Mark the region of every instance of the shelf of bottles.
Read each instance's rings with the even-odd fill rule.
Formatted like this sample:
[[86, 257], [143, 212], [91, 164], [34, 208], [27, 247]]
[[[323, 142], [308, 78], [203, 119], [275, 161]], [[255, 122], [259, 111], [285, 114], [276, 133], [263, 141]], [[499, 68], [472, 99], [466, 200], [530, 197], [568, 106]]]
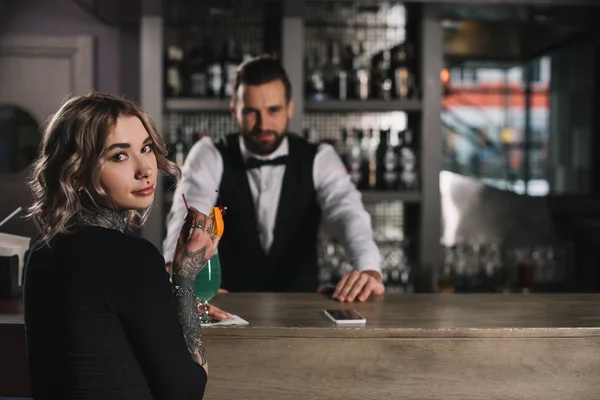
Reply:
[[165, 35], [165, 66], [164, 87], [166, 111], [181, 112], [228, 111], [228, 100], [232, 94], [237, 65], [247, 59], [265, 53], [277, 54], [280, 50], [271, 38], [273, 34], [272, 27], [273, 12], [277, 13], [276, 3], [268, 1], [245, 0], [234, 4], [228, 1], [174, 2], [167, 7]]
[[304, 135], [310, 142], [324, 142], [333, 146], [340, 156], [357, 188], [362, 191], [365, 198], [376, 200], [380, 195], [382, 200], [389, 199], [403, 200], [407, 202], [416, 202], [420, 201], [417, 150], [417, 136], [409, 125], [406, 112], [392, 112], [389, 113], [305, 113], [303, 124]]
[[[366, 209], [370, 215], [375, 238], [381, 253], [383, 277], [389, 292], [412, 292], [412, 250], [405, 231], [404, 215], [407, 205], [420, 203], [419, 179], [416, 161], [417, 147], [416, 138], [408, 124], [407, 114], [403, 112], [355, 113], [305, 113], [303, 124], [303, 133], [309, 141], [327, 143], [333, 146], [340, 155], [353, 182], [361, 192]], [[322, 272], [321, 281], [326, 284], [328, 280], [333, 282], [350, 267], [341, 245], [327, 235], [323, 235], [320, 251], [320, 265], [325, 266]]]
[[[236, 128], [234, 120], [226, 113], [216, 111], [208, 112], [195, 112], [191, 113], [171, 112], [167, 112], [163, 121], [164, 125], [164, 139], [168, 145], [169, 159], [174, 162], [181, 168], [191, 147], [203, 137], [210, 136], [214, 141], [218, 141], [228, 133], [235, 132]], [[165, 189], [167, 193], [164, 197], [164, 202], [169, 208], [172, 201], [172, 194], [175, 182], [165, 178]]]
[[305, 82], [306, 112], [345, 111], [419, 111], [421, 107], [415, 51], [412, 41], [407, 37], [405, 5], [399, 2], [389, 2], [307, 1], [305, 9]]
[[442, 267], [439, 272], [438, 291], [447, 292], [472, 293], [476, 292], [497, 293], [516, 293], [549, 292], [557, 290], [563, 290], [569, 278], [569, 273], [572, 269], [573, 261], [573, 247], [571, 243], [561, 242], [527, 246], [507, 246], [501, 243], [459, 242], [444, 248], [444, 259]]
[[342, 158], [357, 187], [366, 194], [365, 199], [378, 200], [373, 192], [385, 192], [384, 198], [394, 198], [387, 192], [398, 191], [396, 199], [419, 202], [418, 150], [419, 134], [414, 114], [420, 110], [418, 74], [414, 47], [407, 26], [409, 8], [399, 1], [363, 1], [307, 1], [305, 5], [305, 88], [306, 103], [303, 124], [304, 135], [313, 142], [327, 141], [333, 144]]
[[[164, 114], [162, 132], [168, 147], [170, 159], [181, 167], [186, 159], [188, 151], [200, 138], [210, 134], [216, 141], [226, 134], [237, 130], [229, 114], [229, 100], [232, 95], [237, 66], [248, 58], [267, 53], [277, 56], [280, 51], [277, 40], [279, 25], [273, 21], [280, 21], [280, 2], [264, 0], [222, 1], [209, 0], [198, 2], [175, 0], [166, 5], [165, 22]], [[165, 205], [170, 208], [174, 181], [165, 179]]]
[[[335, 147], [356, 186], [362, 192], [364, 204], [371, 216], [375, 237], [382, 256], [383, 277], [389, 291], [411, 292], [412, 286], [413, 245], [408, 239], [417, 233], [409, 230], [414, 226], [404, 223], [405, 210], [420, 202], [419, 143], [418, 114], [421, 110], [419, 75], [414, 38], [410, 37], [408, 9], [401, 1], [354, 1], [306, 1], [305, 6], [305, 63], [303, 135], [311, 142], [326, 142]], [[329, 266], [322, 271], [322, 281], [333, 280], [351, 268], [341, 246], [324, 234], [320, 253], [322, 265]]]

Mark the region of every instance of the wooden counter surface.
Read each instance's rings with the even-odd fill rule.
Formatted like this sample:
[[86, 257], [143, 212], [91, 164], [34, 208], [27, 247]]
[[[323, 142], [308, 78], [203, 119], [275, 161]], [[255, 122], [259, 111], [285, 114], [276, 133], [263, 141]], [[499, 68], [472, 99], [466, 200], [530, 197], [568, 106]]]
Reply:
[[[388, 295], [363, 303], [342, 304], [314, 294], [228, 294], [215, 297], [214, 304], [249, 321], [251, 325], [237, 329], [229, 327], [218, 327], [219, 331], [213, 333], [211, 328], [205, 331], [210, 335], [254, 336], [267, 333], [271, 336], [284, 336], [292, 334], [304, 337], [412, 337], [416, 338], [439, 337], [457, 338], [464, 337], [513, 337], [562, 336], [600, 336], [600, 295]], [[362, 327], [338, 327], [324, 316], [323, 310], [329, 308], [354, 308], [368, 320]]]
[[[363, 303], [341, 304], [315, 294], [227, 294], [216, 297], [214, 304], [249, 321], [249, 326], [205, 327], [211, 377], [205, 399], [400, 399], [541, 399], [598, 400], [600, 392], [600, 295], [389, 295]], [[24, 346], [21, 302], [0, 302], [0, 352], [12, 350], [12, 361], [0, 356], [0, 376], [6, 377], [22, 367], [24, 354], [18, 355], [14, 349], [22, 351]], [[354, 308], [367, 318], [367, 324], [360, 327], [337, 327], [322, 314], [325, 308]], [[0, 396], [22, 394], [3, 390], [7, 385], [0, 384]]]

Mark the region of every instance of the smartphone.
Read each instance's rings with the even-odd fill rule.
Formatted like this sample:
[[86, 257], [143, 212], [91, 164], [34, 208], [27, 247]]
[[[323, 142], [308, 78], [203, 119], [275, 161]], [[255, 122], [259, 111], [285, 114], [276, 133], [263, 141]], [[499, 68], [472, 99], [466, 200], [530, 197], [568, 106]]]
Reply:
[[366, 319], [356, 311], [352, 309], [347, 309], [345, 310], [324, 310], [325, 315], [330, 319], [337, 324], [343, 325], [358, 324], [366, 324]]

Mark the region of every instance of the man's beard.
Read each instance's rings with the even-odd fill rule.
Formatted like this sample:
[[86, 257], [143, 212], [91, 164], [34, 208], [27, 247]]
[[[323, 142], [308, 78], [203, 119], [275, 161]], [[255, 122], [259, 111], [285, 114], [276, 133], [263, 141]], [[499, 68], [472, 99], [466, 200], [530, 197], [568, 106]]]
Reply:
[[[265, 156], [270, 154], [277, 150], [283, 141], [286, 135], [287, 129], [289, 125], [289, 120], [286, 124], [286, 128], [283, 133], [278, 133], [275, 131], [270, 130], [262, 131], [254, 131], [242, 134], [245, 146], [251, 152], [258, 155]], [[272, 134], [275, 139], [272, 141], [266, 142], [262, 142], [255, 139], [259, 134]]]

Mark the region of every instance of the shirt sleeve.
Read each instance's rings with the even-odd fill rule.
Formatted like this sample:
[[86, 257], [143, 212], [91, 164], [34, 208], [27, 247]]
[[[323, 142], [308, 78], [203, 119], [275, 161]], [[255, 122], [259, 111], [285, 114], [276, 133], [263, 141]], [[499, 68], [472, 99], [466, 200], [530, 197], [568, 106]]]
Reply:
[[162, 249], [165, 262], [172, 262], [178, 236], [182, 226], [187, 211], [181, 194], [184, 194], [189, 205], [208, 215], [216, 202], [223, 171], [223, 161], [221, 155], [210, 137], [204, 137], [191, 148], [182, 170], [182, 178], [175, 191], [172, 205], [166, 220], [167, 233], [163, 243]]
[[115, 288], [108, 300], [118, 314], [126, 332], [130, 343], [147, 379], [151, 391], [155, 399], [187, 399], [200, 400], [203, 396], [207, 380], [207, 375], [203, 367], [195, 363], [188, 349], [177, 315], [177, 307], [171, 284], [160, 253], [151, 243], [141, 239], [136, 239], [136, 243], [129, 243], [126, 250], [132, 257], [124, 257], [124, 265], [120, 266], [121, 272], [114, 282]]
[[327, 232], [342, 243], [349, 258], [349, 262], [359, 271], [373, 270], [381, 273], [381, 258], [379, 250], [374, 240], [370, 216], [364, 207], [360, 192], [357, 190], [333, 146], [324, 143], [319, 146], [314, 162], [313, 175], [318, 201], [322, 211], [324, 225]]

